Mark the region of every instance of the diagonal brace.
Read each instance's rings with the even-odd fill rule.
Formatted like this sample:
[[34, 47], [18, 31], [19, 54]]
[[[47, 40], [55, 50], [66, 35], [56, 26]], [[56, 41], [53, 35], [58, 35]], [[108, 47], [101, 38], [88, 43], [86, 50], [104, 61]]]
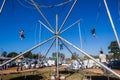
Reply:
[[31, 48], [22, 53], [11, 59], [7, 61], [0, 65], [1, 66], [2, 66], [8, 63], [13, 61], [14, 60], [18, 58], [24, 54], [35, 49], [40, 46], [46, 43], [55, 37], [55, 36], [52, 37], [42, 42], [35, 46], [34, 46]]
[[41, 11], [37, 5], [34, 1], [35, 0], [30, 0], [33, 4], [34, 6], [42, 17], [46, 22], [51, 30], [54, 32], [54, 30], [47, 19], [46, 18]]
[[63, 38], [59, 36], [58, 37], [62, 40], [66, 42], [66, 43], [70, 45], [74, 48], [81, 52], [81, 53], [85, 55], [100, 65], [106, 69], [119, 78], [120, 78], [120, 75], [106, 66], [100, 62], [96, 60], [94, 59], [96, 58], [94, 58], [82, 50], [80, 49], [76, 46], [71, 43]]

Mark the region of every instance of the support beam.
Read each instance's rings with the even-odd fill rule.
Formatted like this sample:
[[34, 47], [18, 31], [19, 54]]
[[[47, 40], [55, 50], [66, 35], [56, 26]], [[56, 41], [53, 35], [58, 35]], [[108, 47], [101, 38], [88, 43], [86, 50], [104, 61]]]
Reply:
[[101, 66], [105, 68], [105, 69], [109, 71], [116, 76], [120, 78], [120, 75], [106, 66], [100, 62], [96, 60], [94, 59], [96, 58], [94, 58], [82, 50], [80, 49], [76, 46], [71, 43], [63, 38], [59, 36], [58, 37], [62, 40], [66, 42], [66, 43], [70, 45], [74, 48], [79, 51], [83, 54], [85, 55], [97, 63]]
[[56, 35], [56, 55], [57, 61], [56, 72], [56, 76], [58, 79], [59, 75], [59, 59], [58, 46], [58, 37]]
[[[64, 42], [60, 39], [60, 40], [66, 48], [71, 54], [72, 55], [74, 55], [72, 52]], [[82, 65], [78, 59], [79, 58], [75, 56], [77, 61], [79, 64], [79, 65], [83, 66]]]
[[106, 0], [104, 0], [105, 7], [110, 21], [113, 31], [117, 41], [119, 48], [120, 50], [120, 42], [116, 31], [115, 26], [112, 19], [108, 6]]
[[44, 57], [41, 61], [45, 60], [48, 53], [53, 45], [55, 41], [55, 39], [54, 39], [51, 44], [50, 46], [45, 53]]
[[46, 18], [41, 11], [37, 5], [34, 1], [35, 0], [30, 0], [39, 13], [43, 18], [46, 22], [51, 30], [54, 32], [54, 30]]
[[56, 14], [56, 34], [58, 34], [58, 14]]
[[6, 1], [7, 0], [4, 0], [2, 4], [0, 9], [0, 13], [1, 13]]
[[59, 31], [58, 31], [59, 33], [66, 22], [71, 12], [75, 5], [77, 1], [78, 0], [75, 0], [72, 6], [69, 11], [62, 24], [60, 27]]
[[38, 22], [51, 32], [54, 34], [55, 32], [52, 31], [49, 27], [45, 25], [42, 21], [38, 20]]
[[42, 42], [35, 46], [34, 46], [31, 48], [22, 53], [11, 59], [7, 61], [0, 65], [0, 67], [14, 60], [18, 58], [24, 54], [35, 49], [40, 46], [46, 43], [55, 37], [55, 36], [52, 37]]
[[81, 19], [78, 20], [69, 26], [65, 29], [60, 32], [60, 34], [61, 34], [66, 31], [70, 28], [74, 26], [75, 24], [79, 23]]
[[82, 37], [80, 25], [80, 21], [78, 24], [79, 33], [80, 45], [81, 50], [82, 48]]
[[55, 36], [56, 40], [56, 55], [57, 61], [56, 74], [57, 79], [59, 76], [59, 55], [58, 42], [58, 15], [56, 15], [56, 38]]

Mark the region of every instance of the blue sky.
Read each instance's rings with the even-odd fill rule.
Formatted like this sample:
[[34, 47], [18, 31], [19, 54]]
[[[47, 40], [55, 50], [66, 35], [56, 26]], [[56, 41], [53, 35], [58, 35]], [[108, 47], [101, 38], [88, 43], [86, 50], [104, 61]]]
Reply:
[[[41, 20], [45, 25], [46, 23], [38, 12], [34, 7], [34, 6], [27, 3], [27, 0], [7, 0], [2, 12], [0, 15], [0, 51], [2, 51], [2, 49], [8, 52], [8, 53], [13, 51], [18, 52], [23, 52], [28, 49], [32, 47], [38, 43], [39, 42], [39, 38], [40, 26], [38, 22], [38, 20]], [[110, 42], [116, 40], [114, 36], [106, 10], [104, 5], [103, 0], [78, 0], [67, 21], [62, 29], [63, 30], [64, 29], [76, 21], [81, 18], [82, 19], [80, 24], [81, 30], [83, 48], [82, 49], [86, 52], [90, 54], [93, 54], [98, 55], [99, 53], [99, 49], [100, 51], [101, 47], [106, 54], [108, 53], [108, 47], [110, 44]], [[71, 1], [71, 2], [65, 5], [57, 7], [49, 8], [40, 8], [41, 10], [48, 20], [55, 30], [55, 15], [58, 14], [59, 20], [59, 26], [60, 26], [70, 8], [73, 3], [74, 0]], [[118, 0], [107, 0], [108, 6], [110, 10], [119, 38], [120, 36], [120, 22], [119, 17], [120, 19], [119, 12]], [[68, 30], [62, 34], [60, 35], [64, 38], [75, 45], [79, 47], [80, 47], [79, 32], [77, 23], [76, 25]], [[66, 1], [68, 0], [35, 0], [38, 4], [50, 6], [51, 5], [58, 4]], [[41, 33], [42, 35], [40, 37], [42, 42], [43, 41], [47, 39], [52, 36], [54, 36], [48, 30], [43, 27], [41, 29]], [[49, 43], [43, 46], [39, 49], [39, 48], [33, 51], [35, 52], [39, 52], [40, 51], [44, 56], [44, 53], [46, 49], [49, 46], [50, 42], [47, 42]], [[24, 29], [25, 32], [24, 33], [26, 38], [24, 40], [20, 40], [19, 35], [19, 29]], [[91, 29], [93, 26], [96, 30], [96, 38], [92, 37], [91, 33]], [[54, 45], [50, 52], [50, 53], [55, 52], [55, 45]], [[64, 49], [59, 52], [66, 53], [68, 53], [69, 52], [65, 49]], [[78, 53], [77, 51], [69, 46], [73, 52], [77, 52]], [[101, 4], [100, 9], [98, 6], [100, 2]], [[97, 21], [96, 20], [97, 14], [99, 14]], [[69, 54], [65, 54], [68, 56], [69, 56]], [[0, 3], [1, 5], [1, 1]]]

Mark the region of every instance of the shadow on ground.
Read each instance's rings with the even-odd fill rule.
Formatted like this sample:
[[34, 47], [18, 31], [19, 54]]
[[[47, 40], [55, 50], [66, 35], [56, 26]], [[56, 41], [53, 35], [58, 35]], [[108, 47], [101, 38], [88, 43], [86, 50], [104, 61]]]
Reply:
[[[101, 76], [91, 76], [91, 80], [120, 80], [120, 79], [111, 77]], [[90, 80], [90, 77], [87, 76], [88, 80]]]
[[24, 77], [26, 76], [22, 76], [10, 79], [11, 80], [44, 80], [42, 76], [36, 75], [30, 75], [28, 76]]

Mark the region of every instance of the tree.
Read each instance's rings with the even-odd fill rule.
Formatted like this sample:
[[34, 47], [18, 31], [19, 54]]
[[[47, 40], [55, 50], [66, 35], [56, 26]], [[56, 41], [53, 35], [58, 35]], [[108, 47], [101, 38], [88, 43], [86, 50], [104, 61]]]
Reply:
[[77, 59], [79, 55], [75, 52], [74, 52], [71, 57], [72, 60], [76, 60], [76, 57]]
[[1, 55], [1, 56], [6, 57], [7, 57], [7, 52], [5, 51], [3, 51]]
[[65, 59], [65, 55], [62, 53], [60, 53], [60, 57], [62, 61]]
[[30, 50], [29, 52], [28, 52], [23, 55], [25, 57], [23, 58], [28, 58], [32, 59], [33, 58], [32, 53]]
[[[65, 58], [65, 55], [62, 53], [58, 53], [59, 58], [62, 62]], [[52, 57], [55, 58], [56, 58], [56, 53], [54, 53], [56, 52], [52, 53]]]
[[113, 58], [116, 59], [120, 59], [120, 51], [119, 47], [117, 43], [117, 41], [112, 41], [109, 46], [108, 49], [109, 49], [109, 53], [113, 53]]
[[9, 57], [14, 57], [18, 55], [16, 52], [11, 52], [6, 56]]
[[32, 58], [34, 59], [37, 59], [38, 57], [38, 55], [36, 54], [32, 54]]

